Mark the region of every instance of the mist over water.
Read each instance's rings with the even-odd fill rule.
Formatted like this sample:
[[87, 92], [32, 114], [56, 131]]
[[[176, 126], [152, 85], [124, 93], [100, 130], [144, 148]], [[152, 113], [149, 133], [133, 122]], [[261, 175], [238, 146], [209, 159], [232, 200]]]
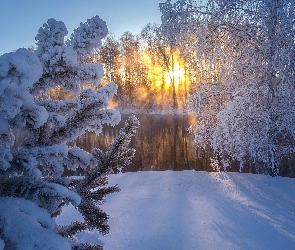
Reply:
[[[136, 114], [140, 121], [140, 125], [135, 136], [130, 143], [130, 147], [135, 148], [136, 152], [135, 156], [131, 164], [123, 169], [123, 172], [144, 171], [180, 170], [192, 170], [190, 169], [212, 171], [208, 163], [208, 159], [197, 154], [197, 151], [193, 141], [193, 135], [189, 133], [188, 128], [195, 122], [194, 118], [188, 115], [156, 114]], [[108, 126], [104, 126], [102, 133], [98, 137], [93, 133], [87, 133], [76, 140], [75, 144], [85, 150], [90, 151], [93, 147], [100, 148], [105, 152], [118, 135], [126, 120], [130, 116], [127, 114], [122, 114], [122, 119], [119, 125], [114, 127]]]

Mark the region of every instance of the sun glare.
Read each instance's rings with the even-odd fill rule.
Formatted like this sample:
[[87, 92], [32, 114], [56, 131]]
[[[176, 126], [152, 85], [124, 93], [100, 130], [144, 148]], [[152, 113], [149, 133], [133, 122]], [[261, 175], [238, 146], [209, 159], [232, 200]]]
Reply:
[[175, 63], [173, 69], [172, 68], [168, 71], [170, 72], [165, 72], [165, 82], [167, 86], [167, 87], [174, 83], [176, 88], [178, 88], [179, 84], [180, 84], [185, 81], [185, 73], [184, 68], [181, 68], [179, 64], [180, 63]]
[[176, 50], [171, 56], [170, 54], [169, 63], [169, 70], [165, 72], [165, 87], [168, 88], [172, 86], [174, 83], [174, 87], [177, 89], [181, 88], [181, 85], [183, 85], [185, 81], [185, 72], [184, 68], [185, 66], [183, 61], [180, 57], [179, 52], [179, 50]]
[[148, 76], [154, 86], [155, 87], [159, 88], [160, 87], [164, 87], [166, 91], [170, 89], [173, 83], [176, 89], [180, 88], [180, 85], [184, 83], [186, 79], [183, 60], [181, 59], [179, 55], [179, 51], [178, 50], [171, 55], [170, 54], [168, 69], [167, 71], [167, 65], [162, 65], [158, 62], [152, 61], [151, 56], [147, 53], [143, 53], [142, 58], [145, 63], [146, 66], [148, 71]]

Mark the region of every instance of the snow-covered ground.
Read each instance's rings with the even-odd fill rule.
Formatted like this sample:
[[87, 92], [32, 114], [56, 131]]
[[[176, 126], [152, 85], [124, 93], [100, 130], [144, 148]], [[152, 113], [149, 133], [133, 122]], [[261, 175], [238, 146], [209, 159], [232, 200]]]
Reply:
[[[110, 216], [109, 224], [111, 228], [109, 235], [97, 239], [97, 234], [81, 234], [79, 238], [84, 238], [104, 245], [104, 250], [132, 250], [175, 249], [179, 250], [208, 249], [295, 249], [295, 179], [283, 178], [273, 178], [262, 175], [258, 175], [235, 173], [214, 173], [191, 171], [167, 171], [163, 172], [140, 172], [119, 174], [110, 176], [109, 181], [110, 185], [119, 184], [121, 192], [108, 196], [103, 208]], [[69, 219], [78, 216], [69, 206], [57, 220], [62, 223]]]

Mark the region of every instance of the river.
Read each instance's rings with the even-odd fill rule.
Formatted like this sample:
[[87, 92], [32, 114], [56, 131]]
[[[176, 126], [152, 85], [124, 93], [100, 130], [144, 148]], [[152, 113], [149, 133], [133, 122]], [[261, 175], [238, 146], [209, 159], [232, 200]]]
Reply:
[[[130, 143], [130, 147], [135, 148], [136, 152], [135, 156], [131, 164], [123, 169], [123, 172], [146, 171], [179, 170], [204, 170], [208, 171], [212, 170], [209, 166], [207, 158], [198, 153], [193, 142], [193, 135], [188, 132], [189, 126], [195, 122], [194, 118], [188, 115], [175, 115], [167, 114], [163, 115], [155, 114], [136, 114], [140, 121], [140, 125], [135, 136]], [[122, 114], [122, 118], [119, 125], [114, 127], [108, 126], [104, 126], [102, 133], [98, 136], [93, 133], [87, 133], [76, 140], [76, 145], [87, 151], [91, 151], [92, 148], [96, 147], [105, 151], [116, 137], [119, 133], [120, 128], [122, 128], [129, 115], [127, 114]]]

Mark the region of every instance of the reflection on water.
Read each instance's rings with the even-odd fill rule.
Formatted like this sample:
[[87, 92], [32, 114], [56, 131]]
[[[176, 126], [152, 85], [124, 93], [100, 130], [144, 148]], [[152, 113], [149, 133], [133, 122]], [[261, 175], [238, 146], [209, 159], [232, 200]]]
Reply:
[[[140, 121], [140, 125], [135, 136], [132, 140], [130, 146], [136, 149], [136, 154], [132, 163], [123, 170], [125, 172], [133, 171], [164, 170], [189, 170], [193, 169], [198, 170], [205, 170], [209, 171], [213, 170], [208, 165], [208, 159], [197, 154], [193, 141], [193, 137], [187, 130], [190, 125], [194, 122], [193, 118], [187, 115], [167, 115], [145, 114], [136, 115]], [[88, 151], [95, 147], [99, 148], [105, 151], [116, 137], [119, 133], [120, 128], [122, 127], [129, 115], [122, 114], [122, 119], [119, 125], [115, 127], [105, 126], [102, 133], [98, 136], [92, 133], [88, 133], [79, 138], [76, 142], [76, 145]]]
[[[193, 141], [193, 135], [187, 131], [188, 127], [194, 123], [194, 118], [187, 115], [166, 115], [144, 114], [137, 115], [140, 121], [140, 125], [135, 136], [130, 143], [130, 147], [135, 148], [136, 152], [135, 157], [130, 165], [125, 168], [122, 172], [138, 171], [161, 170], [193, 170], [214, 171], [210, 165], [210, 156], [212, 153], [209, 148], [205, 151], [201, 150], [197, 150]], [[129, 115], [123, 114], [120, 124], [116, 127], [104, 126], [103, 132], [98, 137], [93, 133], [88, 133], [80, 137], [74, 142], [70, 146], [76, 145], [90, 152], [95, 147], [106, 151], [111, 143], [115, 140]], [[295, 177], [295, 153], [289, 158], [283, 159], [280, 171], [281, 176]], [[15, 140], [15, 144], [11, 149], [17, 149], [22, 141], [29, 135], [21, 130], [14, 130]], [[64, 175], [72, 175], [83, 174], [81, 168], [74, 172], [65, 169]], [[239, 171], [239, 162], [232, 162], [231, 167], [228, 171]], [[242, 172], [254, 172], [249, 164], [243, 167]]]

